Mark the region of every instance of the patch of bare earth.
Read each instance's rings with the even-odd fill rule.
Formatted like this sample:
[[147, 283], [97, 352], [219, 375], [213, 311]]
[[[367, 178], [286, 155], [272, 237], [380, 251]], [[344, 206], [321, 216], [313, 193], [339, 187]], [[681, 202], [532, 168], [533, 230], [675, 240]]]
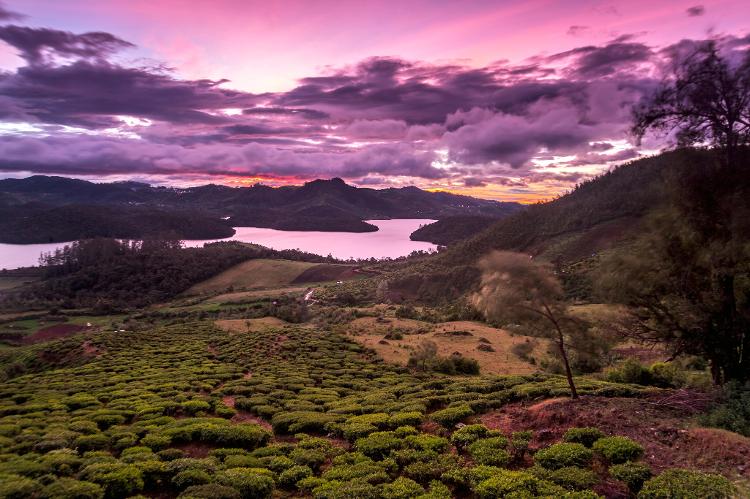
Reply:
[[506, 433], [529, 429], [534, 431], [533, 448], [537, 449], [560, 440], [567, 429], [573, 427], [596, 427], [610, 435], [623, 435], [638, 441], [645, 449], [644, 459], [656, 473], [667, 468], [682, 467], [724, 474], [731, 478], [743, 477], [750, 478], [750, 439], [727, 431], [692, 426], [691, 416], [704, 409], [708, 399], [704, 394], [686, 391], [664, 391], [641, 398], [609, 398], [586, 396], [577, 401], [566, 398], [551, 399], [535, 403], [514, 403], [484, 415], [479, 418], [488, 427], [502, 430]]
[[[402, 365], [406, 365], [410, 354], [418, 345], [426, 340], [436, 343], [440, 355], [449, 356], [455, 353], [478, 361], [482, 374], [526, 374], [536, 372], [537, 367], [515, 355], [511, 350], [517, 344], [528, 342], [532, 344], [532, 356], [540, 360], [546, 353], [546, 340], [536, 339], [518, 335], [514, 336], [504, 330], [491, 327], [482, 323], [467, 321], [458, 321], [435, 324], [409, 319], [364, 317], [352, 321], [347, 327], [347, 331], [353, 340], [373, 350], [386, 362]], [[396, 334], [400, 334], [402, 339], [396, 339]]]
[[38, 330], [24, 339], [24, 343], [30, 344], [33, 343], [39, 343], [67, 337], [77, 333], [92, 330], [94, 327], [76, 324], [56, 324]]

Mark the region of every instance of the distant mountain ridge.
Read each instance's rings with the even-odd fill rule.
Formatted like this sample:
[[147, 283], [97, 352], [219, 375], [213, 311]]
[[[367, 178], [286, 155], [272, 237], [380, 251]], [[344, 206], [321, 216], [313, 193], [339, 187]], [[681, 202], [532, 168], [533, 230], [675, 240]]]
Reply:
[[486, 216], [500, 218], [522, 208], [519, 204], [485, 200], [442, 192], [430, 192], [414, 187], [380, 189], [360, 188], [346, 184], [342, 179], [316, 180], [297, 186], [271, 187], [259, 184], [249, 187], [230, 187], [212, 184], [188, 188], [155, 187], [137, 182], [95, 183], [82, 180], [50, 176], [33, 176], [28, 178], [0, 180], [0, 242], [23, 243], [55, 242], [101, 236], [127, 238], [156, 237], [163, 234], [185, 239], [204, 239], [229, 237], [234, 233], [232, 226], [250, 226], [292, 230], [367, 232], [378, 229], [363, 220], [399, 218], [442, 218], [460, 215]]

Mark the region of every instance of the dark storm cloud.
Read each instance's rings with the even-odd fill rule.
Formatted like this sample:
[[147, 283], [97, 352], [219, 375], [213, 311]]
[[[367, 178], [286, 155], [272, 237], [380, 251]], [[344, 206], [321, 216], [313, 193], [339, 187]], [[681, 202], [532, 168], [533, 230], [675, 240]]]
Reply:
[[10, 10], [5, 7], [1, 1], [0, 3], [0, 21], [10, 21], [21, 20], [25, 18], [25, 16], [19, 13]]
[[92, 32], [80, 34], [75, 34], [70, 32], [44, 28], [34, 28], [12, 25], [0, 26], [0, 39], [19, 50], [19, 55], [31, 65], [43, 64], [52, 55], [63, 57], [94, 58], [104, 58], [119, 50], [133, 46], [134, 45], [106, 32]]
[[702, 5], [697, 5], [686, 9], [686, 14], [690, 17], [696, 17], [701, 16], [705, 14], [705, 7]]
[[167, 74], [156, 72], [143, 68], [128, 68], [102, 61], [94, 62], [83, 60], [64, 66], [38, 65], [22, 67], [15, 73], [0, 76], [0, 96], [11, 98], [35, 121], [63, 124], [93, 128], [104, 128], [113, 126], [119, 122], [112, 117], [123, 115], [179, 123], [196, 123], [219, 124], [231, 121], [225, 116], [206, 112], [224, 108], [241, 107], [255, 101], [252, 95], [220, 88], [221, 81], [203, 80], [178, 80]]
[[596, 78], [613, 75], [619, 71], [630, 69], [635, 64], [647, 62], [651, 60], [654, 54], [651, 48], [642, 43], [630, 41], [630, 36], [625, 35], [602, 46], [583, 46], [564, 52], [556, 54], [548, 58], [548, 61], [573, 60], [573, 64], [567, 68], [567, 72], [572, 76], [580, 78]]

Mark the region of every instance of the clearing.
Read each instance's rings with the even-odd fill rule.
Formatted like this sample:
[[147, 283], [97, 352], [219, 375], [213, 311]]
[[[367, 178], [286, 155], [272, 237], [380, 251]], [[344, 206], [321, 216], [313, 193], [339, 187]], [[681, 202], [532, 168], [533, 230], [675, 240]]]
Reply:
[[[437, 343], [439, 355], [448, 356], [456, 352], [468, 358], [473, 358], [479, 362], [482, 374], [527, 374], [538, 371], [536, 366], [512, 353], [511, 349], [514, 345], [528, 342], [532, 344], [532, 352], [529, 356], [540, 360], [546, 352], [545, 340], [518, 335], [514, 336], [504, 330], [469, 321], [461, 321], [433, 324], [416, 320], [391, 318], [383, 319], [365, 317], [354, 320], [347, 325], [347, 331], [352, 339], [365, 346], [374, 350], [385, 361], [393, 364], [406, 365], [411, 351], [426, 339]], [[403, 339], [385, 339], [386, 335], [396, 337], [400, 333]], [[491, 347], [494, 351], [479, 350], [481, 345], [485, 348]]]
[[296, 278], [306, 270], [317, 264], [287, 260], [253, 259], [239, 264], [211, 278], [194, 285], [184, 293], [190, 295], [223, 292], [229, 289], [249, 289], [269, 287], [278, 287], [290, 284]]

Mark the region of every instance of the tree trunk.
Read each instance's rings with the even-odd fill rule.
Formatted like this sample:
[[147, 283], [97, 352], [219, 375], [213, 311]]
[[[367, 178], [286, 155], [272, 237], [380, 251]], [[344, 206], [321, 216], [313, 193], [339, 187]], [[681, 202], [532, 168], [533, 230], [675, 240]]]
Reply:
[[574, 382], [573, 377], [564, 343], [564, 337], [560, 328], [556, 325], [558, 333], [558, 344], [561, 356], [563, 360], [564, 365], [567, 379], [571, 392], [571, 396], [574, 400], [579, 398]]

